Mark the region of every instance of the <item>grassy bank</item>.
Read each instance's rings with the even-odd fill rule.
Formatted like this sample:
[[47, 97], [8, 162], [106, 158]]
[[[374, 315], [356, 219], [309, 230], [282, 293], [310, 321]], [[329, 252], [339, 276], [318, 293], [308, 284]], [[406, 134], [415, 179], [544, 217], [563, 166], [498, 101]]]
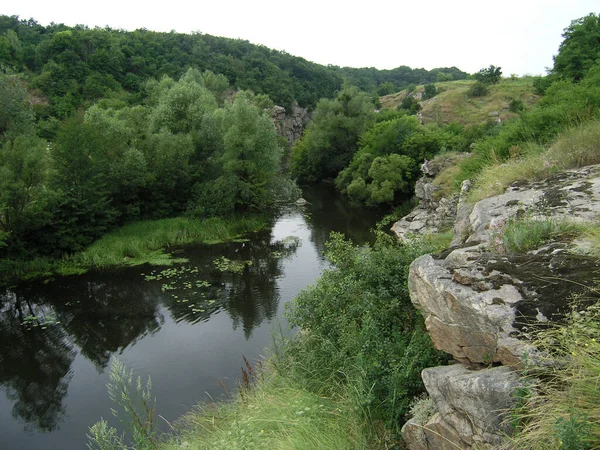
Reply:
[[108, 233], [83, 251], [60, 259], [40, 258], [27, 261], [0, 261], [0, 282], [4, 282], [48, 276], [55, 274], [63, 275], [80, 274], [92, 269], [148, 264], [159, 265], [169, 265], [176, 261], [165, 249], [195, 243], [212, 244], [233, 241], [267, 226], [269, 221], [261, 215], [231, 219], [212, 218], [200, 220], [182, 217], [138, 222], [130, 224]]
[[272, 369], [262, 373], [251, 389], [243, 389], [241, 394], [232, 402], [214, 403], [198, 407], [184, 416], [176, 427], [175, 435], [157, 447], [167, 450], [174, 450], [183, 448], [235, 450], [240, 449], [279, 449], [283, 450], [304, 449], [354, 449], [367, 448], [367, 437], [364, 432], [364, 419], [348, 398], [339, 396], [335, 398], [318, 395], [303, 388], [292, 379]]
[[[517, 431], [513, 441], [515, 448], [523, 449], [556, 448], [572, 450], [593, 449], [600, 448], [600, 346], [600, 303], [585, 310], [573, 310], [567, 326], [555, 326], [540, 333], [536, 345], [542, 350], [545, 364], [541, 364], [525, 373], [523, 380], [524, 386], [518, 393], [519, 405], [513, 413], [512, 419]], [[589, 293], [597, 298], [598, 292], [593, 291]]]
[[[334, 233], [327, 245], [327, 257], [334, 267], [325, 272], [315, 285], [300, 293], [287, 310], [286, 315], [290, 324], [303, 330], [291, 337], [274, 340], [265, 370], [257, 372], [248, 365], [239, 391], [233, 401], [200, 406], [182, 418], [171, 436], [164, 440], [152, 434], [151, 420], [142, 417], [151, 407], [143, 403], [139, 409], [142, 420], [132, 421], [141, 425], [132, 432], [138, 448], [259, 449], [333, 449], [396, 448], [401, 444], [400, 429], [410, 408], [412, 398], [422, 392], [421, 369], [446, 362], [447, 357], [434, 349], [425, 330], [422, 316], [411, 306], [407, 284], [408, 268], [416, 256], [447, 246], [448, 237], [406, 245], [380, 231], [375, 244], [362, 247], [357, 246]], [[92, 441], [103, 450], [123, 447], [99, 444], [111, 441], [117, 433], [108, 429], [105, 422], [94, 426], [91, 431]], [[123, 400], [133, 396], [120, 394], [132, 390], [130, 381], [127, 389], [109, 391], [131, 420], [134, 405], [124, 405]], [[121, 376], [112, 377], [117, 383], [133, 379], [120, 368]]]

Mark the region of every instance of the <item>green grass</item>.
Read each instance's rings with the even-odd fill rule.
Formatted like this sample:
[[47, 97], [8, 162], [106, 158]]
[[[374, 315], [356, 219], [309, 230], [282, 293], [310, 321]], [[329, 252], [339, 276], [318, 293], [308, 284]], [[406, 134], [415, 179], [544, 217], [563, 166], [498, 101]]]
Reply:
[[213, 450], [260, 449], [271, 450], [354, 449], [367, 448], [367, 439], [363, 433], [362, 418], [345, 398], [331, 398], [317, 395], [301, 387], [289, 378], [272, 369], [261, 374], [255, 384], [249, 389], [245, 389], [232, 402], [221, 402], [197, 407], [191, 412], [185, 415], [175, 429], [180, 431], [166, 443], [158, 446], [165, 450], [187, 448]]
[[144, 264], [161, 265], [170, 265], [179, 261], [164, 251], [167, 249], [194, 243], [212, 244], [237, 240], [250, 233], [261, 229], [267, 226], [267, 218], [258, 216], [230, 219], [213, 218], [202, 220], [181, 217], [175, 218], [136, 222], [108, 233], [83, 251], [60, 259], [38, 258], [28, 261], [0, 261], [0, 281], [10, 281], [48, 276], [54, 274], [65, 275], [80, 274], [92, 269], [100, 269], [123, 266], [132, 266]]
[[[517, 432], [513, 440], [515, 448], [524, 449], [540, 449], [545, 448], [574, 450], [600, 448], [600, 303], [585, 310], [573, 311], [567, 326], [555, 326], [540, 332], [536, 344], [545, 356], [544, 364], [528, 369], [523, 378], [524, 386], [518, 408], [514, 411], [512, 420], [517, 427]], [[597, 298], [598, 292], [592, 292]]]
[[[478, 98], [467, 98], [467, 92], [475, 82], [474, 80], [463, 80], [435, 83], [436, 88], [440, 91], [435, 97], [421, 102], [422, 108], [421, 113], [425, 122], [471, 124], [484, 123], [490, 118], [489, 113], [497, 111], [501, 120], [505, 121], [518, 115], [508, 110], [511, 100], [516, 99], [523, 101], [526, 110], [533, 107], [540, 98], [533, 93], [533, 79], [529, 77], [513, 79], [503, 79], [500, 83], [490, 86], [488, 95]], [[396, 108], [408, 94], [406, 90], [380, 98], [384, 108]], [[424, 91], [423, 85], [417, 87], [413, 94]]]
[[560, 238], [564, 238], [569, 235], [573, 237], [581, 233], [582, 229], [580, 225], [568, 221], [545, 217], [538, 218], [518, 219], [513, 219], [508, 222], [503, 232], [502, 240], [503, 246], [505, 251], [521, 253], [536, 249], [547, 243]]
[[503, 193], [507, 187], [516, 181], [523, 180], [542, 180], [559, 171], [600, 163], [600, 121], [595, 120], [567, 130], [559, 135], [556, 141], [546, 149], [538, 145], [530, 144], [525, 144], [513, 147], [513, 156], [506, 162], [502, 163], [492, 158], [476, 177], [469, 197], [472, 202]]

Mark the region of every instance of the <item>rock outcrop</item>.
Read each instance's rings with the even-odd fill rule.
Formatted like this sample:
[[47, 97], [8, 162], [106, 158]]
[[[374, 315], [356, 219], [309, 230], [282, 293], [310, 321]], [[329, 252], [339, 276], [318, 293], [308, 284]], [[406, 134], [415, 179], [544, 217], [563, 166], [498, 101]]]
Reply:
[[517, 217], [524, 216], [532, 220], [554, 219], [587, 222], [600, 220], [600, 165], [562, 172], [544, 181], [514, 184], [502, 194], [482, 200], [471, 207], [463, 199], [459, 202], [453, 247], [439, 255], [425, 255], [414, 261], [410, 268], [409, 285], [412, 303], [424, 314], [426, 326], [435, 346], [453, 356], [459, 364], [424, 370], [422, 376], [427, 390], [438, 411], [423, 426], [409, 420], [402, 431], [408, 449], [482, 448], [509, 448], [502, 437], [511, 432], [504, 417], [515, 401], [512, 392], [518, 385], [517, 369], [522, 367], [524, 354], [530, 363], [535, 364], [537, 351], [531, 342], [536, 331], [551, 322], [560, 322], [570, 310], [572, 296], [588, 291], [600, 267], [598, 259], [584, 254], [585, 245], [566, 242], [553, 242], [523, 254], [509, 254], [502, 246], [501, 234], [505, 226]]
[[271, 112], [271, 116], [276, 128], [278, 134], [286, 138], [289, 144], [292, 144], [296, 141], [301, 138], [304, 129], [312, 117], [307, 108], [302, 108], [295, 104], [293, 104], [289, 113], [281, 106], [274, 106]]
[[435, 233], [452, 227], [456, 216], [456, 208], [460, 196], [456, 194], [446, 198], [439, 195], [441, 187], [434, 182], [436, 176], [447, 167], [453, 165], [465, 155], [455, 155], [451, 157], [444, 157], [424, 163], [422, 167], [423, 175], [415, 184], [415, 195], [418, 205], [414, 210], [393, 225], [392, 230], [400, 239], [410, 240], [411, 235], [421, 235], [429, 233]]

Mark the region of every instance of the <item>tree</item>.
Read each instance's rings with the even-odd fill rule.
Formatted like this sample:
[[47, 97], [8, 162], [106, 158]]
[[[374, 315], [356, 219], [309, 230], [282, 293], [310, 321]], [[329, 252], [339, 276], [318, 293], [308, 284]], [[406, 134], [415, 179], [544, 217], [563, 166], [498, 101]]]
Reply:
[[25, 234], [43, 225], [49, 218], [49, 214], [45, 209], [47, 205], [48, 194], [46, 185], [49, 173], [49, 156], [46, 142], [36, 137], [19, 136], [13, 141], [8, 141], [0, 149], [0, 235], [9, 236], [12, 244], [18, 247], [21, 240]]
[[564, 41], [560, 44], [558, 53], [554, 58], [554, 66], [551, 72], [562, 78], [578, 81], [582, 79], [590, 68], [591, 68], [600, 56], [600, 15], [592, 14], [572, 21], [569, 27], [564, 30], [563, 35]]
[[431, 84], [427, 84], [424, 86], [423, 99], [430, 99], [436, 96], [437, 94], [437, 90], [434, 84], [430, 83]]
[[302, 139], [298, 141], [292, 151], [292, 172], [301, 182], [313, 182], [330, 177], [335, 177], [351, 160], [358, 147], [358, 138], [367, 128], [374, 119], [374, 110], [369, 96], [365, 93], [359, 92], [356, 87], [345, 87], [335, 100], [322, 99], [318, 104], [311, 122], [308, 126]]
[[[237, 95], [234, 102], [226, 107], [223, 115], [223, 142], [222, 153], [215, 156], [219, 164], [220, 176], [213, 182], [207, 182], [200, 189], [199, 198], [201, 202], [196, 202], [196, 211], [201, 215], [207, 215], [208, 210], [222, 214], [237, 212], [261, 210], [272, 202], [273, 184], [278, 171], [281, 158], [281, 152], [273, 123], [252, 103], [250, 98], [242, 93]], [[207, 194], [218, 194], [211, 200]], [[219, 199], [220, 205], [214, 205], [215, 199]]]
[[8, 138], [23, 134], [32, 128], [34, 120], [33, 114], [30, 106], [28, 102], [28, 94], [26, 89], [21, 85], [20, 81], [17, 77], [0, 74], [0, 139], [4, 136]]
[[500, 81], [502, 73], [501, 71], [501, 67], [497, 67], [491, 64], [488, 68], [484, 68], [475, 74], [474, 73], [474, 78], [479, 82], [489, 85], [496, 84]]

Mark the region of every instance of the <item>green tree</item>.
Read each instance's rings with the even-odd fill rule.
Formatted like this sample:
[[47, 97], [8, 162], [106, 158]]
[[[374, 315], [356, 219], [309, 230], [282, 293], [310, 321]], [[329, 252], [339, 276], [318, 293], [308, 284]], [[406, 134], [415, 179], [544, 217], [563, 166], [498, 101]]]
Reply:
[[[237, 95], [234, 102], [226, 107], [224, 111], [217, 113], [221, 116], [223, 133], [222, 153], [215, 155], [220, 174], [214, 182], [207, 182], [200, 186], [193, 209], [197, 215], [226, 214], [237, 212], [262, 210], [273, 201], [273, 190], [282, 155], [273, 123], [266, 115], [253, 104], [250, 98], [242, 93]], [[216, 199], [219, 204], [215, 204]]]
[[572, 21], [569, 27], [564, 30], [563, 35], [564, 41], [560, 44], [558, 53], [554, 58], [554, 66], [551, 72], [562, 78], [578, 81], [582, 79], [590, 68], [593, 66], [600, 56], [600, 14], [597, 15], [592, 13], [584, 17]]
[[0, 234], [9, 235], [13, 245], [17, 246], [26, 234], [44, 225], [49, 220], [49, 214], [46, 209], [49, 196], [47, 184], [49, 172], [49, 152], [45, 141], [36, 137], [19, 136], [13, 141], [7, 141], [0, 149]]
[[502, 73], [501, 67], [497, 67], [491, 64], [488, 68], [484, 68], [475, 74], [474, 73], [474, 78], [479, 82], [488, 85], [496, 84], [500, 81]]
[[437, 90], [434, 84], [430, 83], [431, 84], [427, 84], [424, 86], [423, 99], [429, 99], [435, 97], [436, 94], [437, 96]]
[[0, 141], [2, 137], [11, 138], [31, 130], [33, 126], [34, 117], [30, 106], [28, 102], [29, 97], [27, 91], [22, 85], [21, 81], [15, 76], [4, 75], [0, 74]]
[[335, 100], [321, 100], [317, 106], [311, 122], [308, 126], [302, 139], [297, 142], [292, 152], [292, 172], [301, 182], [313, 182], [330, 177], [335, 177], [351, 160], [358, 147], [358, 138], [374, 120], [374, 112], [370, 97], [366, 94], [358, 91], [357, 87], [345, 87]]

